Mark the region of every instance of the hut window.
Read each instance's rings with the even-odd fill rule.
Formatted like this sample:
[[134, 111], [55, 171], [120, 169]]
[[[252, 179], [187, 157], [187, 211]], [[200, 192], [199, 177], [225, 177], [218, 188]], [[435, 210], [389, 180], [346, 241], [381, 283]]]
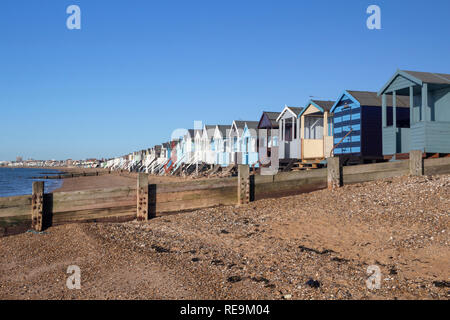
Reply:
[[305, 117], [305, 138], [308, 139], [322, 139], [323, 137], [323, 118], [313, 117]]

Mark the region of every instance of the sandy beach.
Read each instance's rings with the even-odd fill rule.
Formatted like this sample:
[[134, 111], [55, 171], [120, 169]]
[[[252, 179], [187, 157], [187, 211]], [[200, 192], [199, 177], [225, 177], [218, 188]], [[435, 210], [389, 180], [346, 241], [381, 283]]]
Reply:
[[[324, 190], [285, 198], [258, 201], [240, 207], [226, 206], [155, 218], [148, 222], [71, 224], [49, 228], [44, 234], [25, 233], [0, 239], [0, 299], [347, 299], [450, 299], [449, 285], [450, 239], [450, 175], [433, 177], [403, 177], [347, 186], [335, 191]], [[78, 265], [81, 270], [81, 290], [69, 290], [66, 286], [68, 265]], [[381, 288], [377, 290], [369, 290], [366, 285], [368, 267], [374, 265], [380, 269]], [[134, 183], [133, 179], [119, 176], [124, 182]]]

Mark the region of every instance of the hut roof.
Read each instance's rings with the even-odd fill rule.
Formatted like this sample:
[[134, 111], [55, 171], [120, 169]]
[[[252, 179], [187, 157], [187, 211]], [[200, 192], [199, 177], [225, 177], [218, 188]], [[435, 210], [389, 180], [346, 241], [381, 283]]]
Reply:
[[[375, 92], [363, 91], [359, 91], [347, 90], [347, 92], [355, 98], [361, 105], [370, 106], [382, 106], [382, 98]], [[404, 107], [409, 108], [409, 97], [405, 96], [397, 95], [397, 107]], [[392, 107], [393, 105], [393, 99], [387, 99], [387, 106]]]
[[325, 111], [330, 111], [333, 106], [335, 103], [335, 101], [321, 100], [310, 100], [314, 103], [319, 106]]
[[426, 83], [443, 84], [450, 84], [450, 74], [435, 73], [429, 72], [425, 72], [413, 71], [401, 70], [404, 72]]

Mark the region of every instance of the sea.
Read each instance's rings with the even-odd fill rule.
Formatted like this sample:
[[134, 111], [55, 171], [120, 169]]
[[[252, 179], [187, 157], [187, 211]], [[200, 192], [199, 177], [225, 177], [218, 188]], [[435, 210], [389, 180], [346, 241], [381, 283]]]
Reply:
[[44, 185], [46, 193], [49, 193], [61, 187], [63, 182], [59, 179], [44, 179], [38, 177], [57, 175], [62, 173], [61, 171], [53, 169], [23, 168], [5, 168], [0, 167], [0, 197], [7, 197], [23, 195], [30, 195], [32, 192], [32, 181], [45, 181]]

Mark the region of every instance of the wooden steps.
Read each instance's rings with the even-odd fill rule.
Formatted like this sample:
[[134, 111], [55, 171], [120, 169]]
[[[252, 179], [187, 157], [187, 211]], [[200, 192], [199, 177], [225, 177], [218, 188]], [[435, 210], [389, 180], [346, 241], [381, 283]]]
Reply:
[[298, 163], [298, 159], [290, 159], [288, 160], [280, 160], [279, 165], [279, 170], [282, 172], [287, 172], [291, 171], [292, 168], [297, 161]]
[[303, 160], [300, 162], [295, 162], [292, 168], [292, 171], [296, 171], [307, 170], [316, 169], [320, 167], [322, 167], [321, 162], [324, 160], [320, 159], [317, 159], [313, 160]]

